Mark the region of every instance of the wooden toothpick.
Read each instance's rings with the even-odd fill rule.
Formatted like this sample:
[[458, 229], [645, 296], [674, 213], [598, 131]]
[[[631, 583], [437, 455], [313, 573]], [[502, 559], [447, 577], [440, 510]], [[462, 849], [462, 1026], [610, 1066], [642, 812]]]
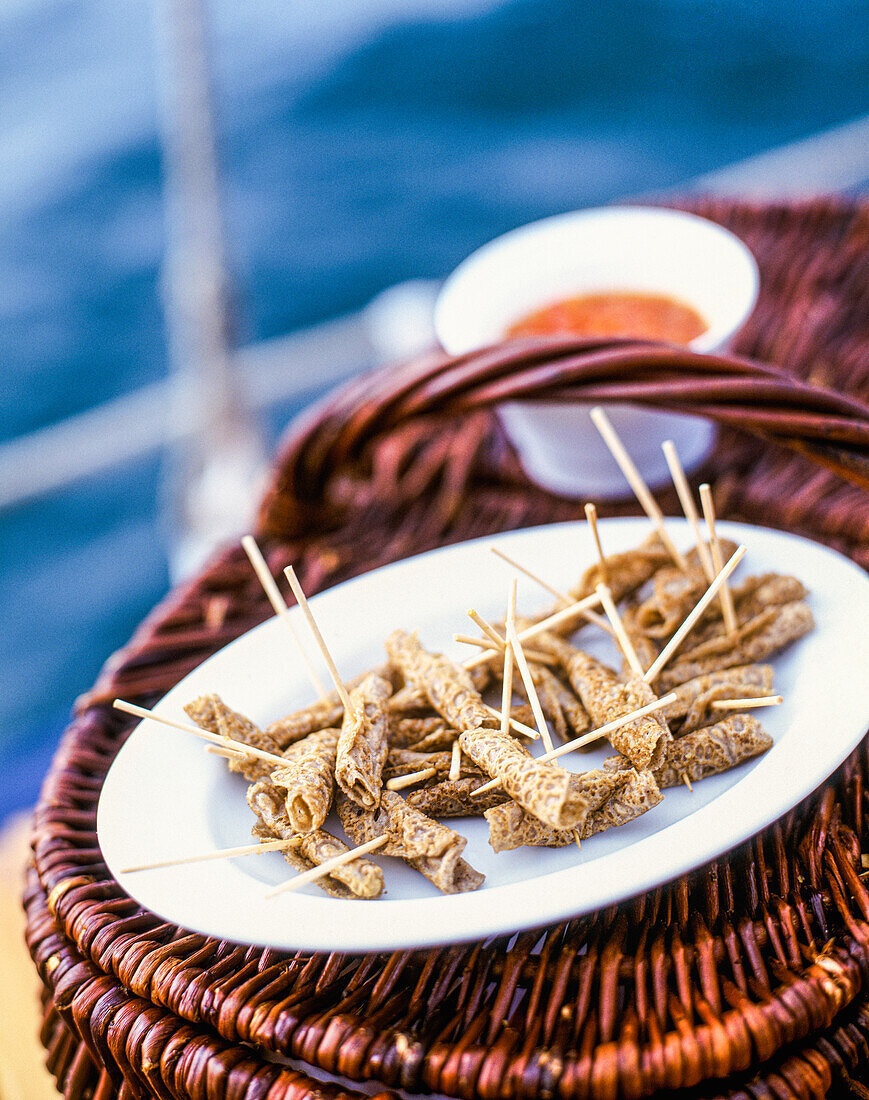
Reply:
[[461, 763], [462, 755], [460, 746], [457, 739], [453, 744], [451, 752], [451, 761], [448, 776], [449, 782], [454, 782], [458, 781], [461, 775]]
[[[536, 740], [540, 739], [540, 733], [535, 729], [510, 716], [510, 727], [516, 732], [521, 734], [529, 739]], [[503, 711], [499, 710], [484, 703], [484, 708], [492, 717], [502, 721], [503, 719]]]
[[241, 543], [262, 586], [276, 614], [284, 621], [290, 632], [316, 692], [324, 700], [327, 696], [327, 692], [296, 632], [287, 606], [281, 594], [265, 560], [255, 540], [249, 534], [242, 538]]
[[[716, 519], [711, 489], [709, 485], [705, 483], [699, 489], [704, 516], [708, 531], [710, 548], [713, 563], [716, 573], [720, 572], [722, 568], [722, 553], [715, 526]], [[725, 582], [721, 588], [720, 599], [726, 634], [733, 634], [737, 628], [737, 620], [732, 597], [729, 587]]]
[[[497, 649], [495, 656], [503, 652], [507, 645], [506, 638], [496, 629], [494, 625], [482, 617], [475, 609], [471, 608], [467, 611], [469, 616], [481, 630], [489, 641], [489, 646], [484, 639], [471, 639], [463, 635], [454, 635], [454, 640], [464, 640], [490, 650], [490, 645], [495, 645]], [[550, 654], [537, 651], [526, 650], [526, 658], [545, 664], [556, 664], [557, 660]], [[465, 662], [466, 667], [471, 667]]]
[[483, 639], [462, 633], [453, 633], [453, 641], [464, 644], [472, 645], [479, 648], [490, 649], [492, 645], [492, 639]]
[[[505, 737], [509, 732], [509, 718], [512, 706], [514, 660], [515, 656], [512, 643], [508, 641], [505, 645], [502, 683], [501, 724], [501, 732]], [[515, 632], [515, 621], [517, 586], [516, 578], [514, 577], [509, 590], [506, 620], [506, 631], [509, 639], [511, 628]]]
[[246, 757], [254, 757], [285, 768], [287, 763], [285, 758], [239, 741], [214, 734], [197, 726], [176, 721], [159, 715], [154, 712], [117, 698], [112, 705], [117, 709], [138, 717], [151, 719], [165, 725], [191, 734], [220, 747], [230, 749]]
[[711, 707], [715, 709], [747, 709], [767, 707], [779, 705], [783, 703], [783, 698], [780, 694], [771, 696], [716, 700], [711, 703]]
[[653, 683], [666, 664], [671, 658], [704, 611], [742, 559], [747, 551], [746, 545], [740, 545], [726, 564], [718, 573], [710, 586], [658, 656], [643, 678], [648, 683]]
[[625, 629], [624, 625], [615, 605], [609, 588], [604, 584], [597, 584], [596, 590], [600, 596], [602, 605], [609, 620], [617, 640], [632, 671], [637, 677], [642, 677], [644, 673], [635, 649]]
[[[496, 547], [490, 546], [491, 551], [506, 563], [538, 584], [557, 599], [565, 607], [570, 606], [573, 602], [570, 596], [551, 585], [541, 577]], [[581, 613], [583, 618], [611, 634], [608, 623], [601, 616], [590, 610], [585, 610]]]
[[[461, 633], [454, 633], [452, 639], [456, 642], [474, 646], [481, 649], [490, 650], [494, 640], [481, 638]], [[555, 665], [559, 662], [552, 654], [529, 648], [525, 650], [528, 659], [537, 663]], [[500, 653], [506, 648], [506, 643], [497, 645]]]
[[394, 777], [386, 782], [385, 787], [392, 791], [399, 791], [431, 778], [437, 774], [437, 769], [433, 767], [426, 767], [426, 768]]
[[636, 497], [657, 531], [662, 542], [675, 563], [682, 571], [687, 571], [687, 561], [672, 541], [665, 527], [663, 514], [634, 463], [617, 434], [603, 408], [597, 406], [591, 410], [590, 415], [592, 420], [614, 458], [620, 467]]
[[673, 440], [667, 440], [661, 446], [684, 513], [692, 529], [701, 565], [708, 582], [714, 578], [715, 571], [709, 549], [700, 530], [699, 517], [689, 484]]
[[586, 518], [592, 533], [598, 555], [602, 578], [607, 584], [609, 579], [608, 572], [608, 567], [601, 540], [598, 524], [597, 510], [595, 504], [588, 501], [584, 506], [584, 510]]
[[243, 760], [243, 754], [235, 750], [217, 746], [208, 743], [204, 748], [206, 753], [218, 756], [228, 760]]
[[526, 693], [540, 734], [547, 751], [552, 751], [553, 745], [548, 727], [525, 656], [519, 636], [516, 630], [515, 620], [507, 625], [507, 637], [522, 678]]
[[[548, 762], [595, 741], [599, 740], [649, 714], [664, 708], [677, 699], [676, 693], [672, 692], [665, 696], [614, 720], [598, 728], [572, 740], [536, 758], [541, 762]], [[502, 785], [500, 779], [494, 779], [472, 791], [473, 795], [483, 794]]]
[[[522, 643], [550, 630], [556, 629], [581, 616], [582, 612], [590, 607], [598, 606], [600, 601], [598, 594], [594, 593], [554, 613], [541, 621], [526, 628], [519, 632], [518, 637]], [[486, 650], [464, 662], [465, 669], [471, 669], [487, 662], [492, 658], [500, 655], [498, 649]]]
[[301, 841], [301, 837], [293, 837], [289, 839], [282, 839], [215, 850], [190, 856], [169, 859], [123, 868], [121, 873], [131, 873], [154, 869], [185, 865], [200, 862], [280, 851], [292, 847], [298, 846]]
[[542, 587], [563, 604], [568, 605], [572, 602], [571, 598], [563, 592], [553, 586], [526, 567], [520, 564], [495, 546], [490, 546], [491, 552], [500, 558], [509, 565], [517, 570]]
[[306, 872], [301, 873], [265, 895], [265, 899], [271, 899], [283, 893], [296, 890], [319, 879], [328, 875], [333, 871], [357, 858], [364, 856], [387, 844], [390, 839], [390, 834], [386, 833], [357, 847], [330, 859]]
[[481, 616], [474, 608], [468, 609], [468, 615], [472, 620], [495, 645], [500, 649], [504, 649], [507, 644], [506, 639], [498, 632], [496, 628]]
[[315, 641], [323, 656], [345, 711], [349, 714], [353, 714], [353, 706], [346, 688], [341, 678], [331, 654], [323, 638], [295, 572], [293, 566], [288, 566], [284, 571], [298, 604], [306, 618]]

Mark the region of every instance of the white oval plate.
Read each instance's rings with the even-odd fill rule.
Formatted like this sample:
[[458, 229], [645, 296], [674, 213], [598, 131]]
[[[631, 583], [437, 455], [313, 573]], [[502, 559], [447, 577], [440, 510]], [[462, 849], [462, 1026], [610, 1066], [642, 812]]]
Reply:
[[[765, 756], [685, 789], [667, 789], [664, 803], [627, 826], [593, 837], [578, 848], [526, 848], [496, 855], [489, 846], [487, 825], [482, 817], [448, 822], [468, 838], [466, 858], [487, 877], [477, 892], [445, 897], [400, 860], [377, 857], [385, 869], [387, 895], [374, 902], [329, 899], [314, 886], [265, 901], [267, 890], [293, 873], [277, 853], [124, 874], [123, 867], [248, 843], [253, 820], [244, 798], [246, 784], [194, 738], [147, 719], [134, 730], [108, 772], [98, 807], [98, 838], [109, 868], [129, 895], [164, 918], [217, 937], [285, 949], [371, 951], [465, 941], [554, 922], [629, 898], [709, 861], [776, 820], [820, 784], [860, 741], [869, 722], [869, 577], [847, 559], [815, 543], [780, 532], [724, 522], [720, 533], [749, 547], [740, 575], [773, 570], [795, 574], [808, 586], [817, 628], [774, 661], [776, 690], [784, 694], [784, 705], [757, 713], [776, 741]], [[322, 593], [310, 602], [341, 671], [348, 678], [383, 660], [382, 640], [396, 627], [418, 628], [423, 644], [459, 657], [469, 650], [451, 641], [454, 631], [468, 631], [468, 606], [493, 619], [503, 614], [511, 570], [487, 550], [493, 543], [558, 586], [569, 586], [595, 555], [586, 523], [569, 523], [519, 531], [445, 548], [384, 567]], [[182, 705], [205, 692], [218, 692], [230, 706], [263, 725], [312, 700], [312, 693], [285, 625], [275, 618], [244, 635], [196, 668], [157, 705], [157, 713], [185, 721]], [[602, 534], [607, 553], [633, 548], [649, 533], [645, 519], [605, 520]], [[519, 608], [530, 613], [548, 605], [547, 596], [530, 581], [520, 580]], [[569, 754], [561, 763], [577, 772], [594, 766], [613, 750], [607, 747], [587, 754]], [[591, 628], [582, 635], [584, 646], [616, 662], [610, 641]], [[667, 524], [677, 544], [687, 549], [692, 543], [686, 523], [674, 519]], [[299, 611], [293, 610], [300, 636], [308, 637]], [[333, 817], [327, 826], [343, 837]]]

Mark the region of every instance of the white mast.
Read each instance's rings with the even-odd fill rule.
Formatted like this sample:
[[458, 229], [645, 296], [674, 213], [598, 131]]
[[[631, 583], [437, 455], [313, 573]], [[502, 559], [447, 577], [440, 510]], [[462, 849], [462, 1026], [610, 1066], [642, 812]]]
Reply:
[[263, 467], [264, 453], [259, 432], [234, 370], [231, 298], [219, 185], [203, 0], [156, 0], [161, 75], [166, 227], [163, 291], [167, 338], [175, 392], [171, 415], [193, 431], [172, 433], [181, 440], [167, 458], [164, 486], [173, 542], [171, 567], [175, 579], [196, 568], [220, 541], [240, 534], [248, 526], [256, 492], [254, 480]]

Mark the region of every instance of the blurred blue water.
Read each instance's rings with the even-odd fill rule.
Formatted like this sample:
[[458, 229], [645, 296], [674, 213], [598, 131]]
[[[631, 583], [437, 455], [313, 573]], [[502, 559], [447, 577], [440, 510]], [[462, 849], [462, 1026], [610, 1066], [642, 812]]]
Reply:
[[[869, 111], [869, 6], [859, 0], [832, 0], [822, 5], [786, 0], [618, 0], [594, 6], [563, 0], [339, 0], [249, 0], [244, 5], [218, 0], [211, 5], [230, 244], [243, 306], [243, 338], [261, 339], [363, 304], [379, 289], [407, 277], [443, 275], [472, 248], [515, 224], [565, 209], [673, 186], [697, 173]], [[10, 439], [161, 376], [166, 370], [159, 301], [159, 262], [163, 245], [154, 48], [149, 6], [124, 0], [8, 0], [0, 17], [0, 439]], [[164, 538], [156, 519], [157, 465], [144, 463], [3, 515], [0, 540], [0, 772], [0, 812], [32, 801], [40, 772], [73, 699], [166, 587]]]

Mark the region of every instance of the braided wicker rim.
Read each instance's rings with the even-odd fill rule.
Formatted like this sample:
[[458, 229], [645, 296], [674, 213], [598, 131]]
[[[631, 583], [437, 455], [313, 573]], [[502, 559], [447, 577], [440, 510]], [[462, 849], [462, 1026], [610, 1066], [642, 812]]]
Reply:
[[[185, 1064], [184, 1088], [192, 1095], [207, 1066], [251, 1059], [250, 1043], [350, 1077], [461, 1096], [640, 1096], [758, 1070], [786, 1045], [815, 1038], [849, 1007], [857, 1020], [869, 962], [869, 897], [859, 877], [867, 761], [861, 749], [818, 793], [748, 845], [685, 878], [626, 905], [512, 940], [385, 956], [287, 955], [217, 942], [161, 922], [126, 897], [108, 873], [95, 841], [95, 809], [103, 775], [130, 727], [104, 705], [118, 693], [151, 703], [204, 657], [268, 615], [241, 553], [231, 548], [190, 586], [173, 594], [106, 669], [65, 737], [38, 806], [34, 847], [38, 876], [29, 895], [31, 942], [43, 979], [68, 1023], [87, 1038], [95, 1007], [87, 988], [107, 980], [108, 1009], [149, 1020], [144, 1005], [219, 1034], [226, 1042]], [[275, 573], [292, 560], [311, 591], [405, 554], [474, 535], [576, 515], [577, 506], [530, 487], [494, 425], [487, 407], [505, 395], [623, 399], [626, 376], [636, 402], [691, 409], [805, 453], [798, 457], [725, 428], [709, 467], [722, 513], [809, 533], [869, 564], [869, 502], [864, 488], [844, 484], [817, 461], [864, 483], [869, 440], [869, 411], [858, 398], [869, 393], [869, 222], [861, 209], [820, 202], [801, 208], [701, 207], [747, 239], [761, 262], [764, 292], [742, 350], [786, 364], [789, 374], [743, 359], [695, 357], [683, 352], [626, 342], [537, 341], [454, 360], [435, 357], [355, 382], [310, 418], [288, 441], [261, 509], [260, 528]], [[782, 1095], [822, 1095], [821, 1084], [850, 1063], [827, 1038], [828, 1050], [807, 1046]], [[139, 1022], [119, 1073], [157, 1090], [146, 1066], [150, 1024]], [[243, 1092], [218, 1084], [210, 1096], [266, 1094], [275, 1068], [260, 1059]], [[93, 1055], [103, 1065], [115, 1057], [104, 1045]], [[57, 936], [47, 963], [40, 945]], [[821, 385], [834, 379], [848, 397]]]

